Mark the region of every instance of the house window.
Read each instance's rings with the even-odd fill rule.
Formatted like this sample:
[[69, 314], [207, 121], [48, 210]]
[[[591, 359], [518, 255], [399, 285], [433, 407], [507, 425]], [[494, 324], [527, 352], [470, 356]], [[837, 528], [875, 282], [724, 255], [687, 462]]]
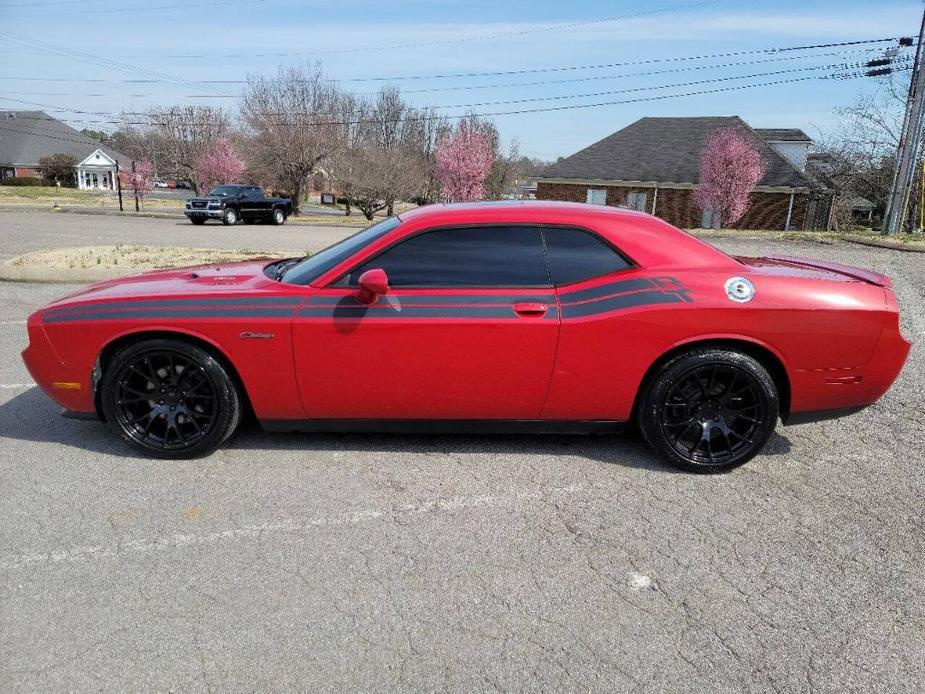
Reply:
[[607, 191], [603, 189], [588, 189], [586, 201], [589, 204], [606, 205]]
[[636, 211], [645, 212], [647, 208], [647, 193], [643, 192], [630, 192], [627, 194], [625, 206]]

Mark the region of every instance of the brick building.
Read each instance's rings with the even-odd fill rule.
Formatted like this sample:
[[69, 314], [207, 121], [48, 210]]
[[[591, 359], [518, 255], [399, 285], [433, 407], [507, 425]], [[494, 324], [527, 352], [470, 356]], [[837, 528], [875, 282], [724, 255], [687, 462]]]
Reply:
[[536, 198], [624, 206], [654, 214], [681, 228], [716, 227], [720, 221], [696, 206], [692, 195], [698, 184], [700, 154], [707, 136], [718, 128], [737, 127], [753, 140], [765, 163], [764, 176], [751, 194], [749, 209], [735, 227], [761, 229], [829, 229], [835, 186], [808, 161], [808, 151], [812, 141], [799, 129], [753, 129], [739, 117], [694, 117], [690, 118], [643, 118], [547, 168], [537, 180]]

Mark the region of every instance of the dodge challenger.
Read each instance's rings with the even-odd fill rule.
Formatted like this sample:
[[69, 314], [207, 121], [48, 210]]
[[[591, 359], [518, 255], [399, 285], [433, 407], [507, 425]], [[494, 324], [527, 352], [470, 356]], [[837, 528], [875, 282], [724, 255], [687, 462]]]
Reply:
[[788, 257], [732, 257], [653, 216], [622, 209], [568, 203], [520, 202], [428, 206], [390, 217], [312, 256], [151, 272], [95, 284], [38, 309], [28, 320], [29, 345], [22, 355], [37, 384], [71, 416], [102, 419], [123, 441], [150, 456], [177, 458], [204, 455], [227, 441], [247, 414], [268, 431], [439, 431], [587, 433], [613, 431], [635, 422], [650, 445], [668, 463], [694, 472], [719, 472], [744, 463], [762, 450], [780, 420], [788, 425], [845, 415], [871, 404], [886, 392], [901, 370], [911, 346], [900, 334], [897, 302], [888, 276], [835, 263]]

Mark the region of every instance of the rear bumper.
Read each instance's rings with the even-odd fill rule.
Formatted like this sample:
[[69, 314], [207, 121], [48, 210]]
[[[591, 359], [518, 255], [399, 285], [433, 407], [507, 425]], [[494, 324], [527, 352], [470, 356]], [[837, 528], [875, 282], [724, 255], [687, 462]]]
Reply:
[[841, 369], [802, 370], [791, 373], [791, 402], [790, 413], [784, 423], [788, 425], [835, 418], [856, 412], [874, 403], [887, 392], [901, 372], [911, 348], [911, 343], [903, 338], [899, 331], [898, 314], [890, 314], [876, 347], [869, 361], [863, 367]]

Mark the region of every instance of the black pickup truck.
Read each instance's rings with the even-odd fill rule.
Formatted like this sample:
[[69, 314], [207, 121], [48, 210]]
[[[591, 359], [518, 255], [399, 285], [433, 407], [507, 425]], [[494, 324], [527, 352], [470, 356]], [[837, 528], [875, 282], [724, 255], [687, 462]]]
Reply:
[[235, 184], [218, 186], [209, 191], [208, 196], [191, 198], [186, 203], [185, 214], [193, 224], [202, 224], [208, 219], [219, 219], [226, 225], [232, 225], [242, 220], [247, 224], [258, 222], [270, 222], [281, 226], [292, 212], [292, 201], [287, 198], [267, 198], [260, 186]]

